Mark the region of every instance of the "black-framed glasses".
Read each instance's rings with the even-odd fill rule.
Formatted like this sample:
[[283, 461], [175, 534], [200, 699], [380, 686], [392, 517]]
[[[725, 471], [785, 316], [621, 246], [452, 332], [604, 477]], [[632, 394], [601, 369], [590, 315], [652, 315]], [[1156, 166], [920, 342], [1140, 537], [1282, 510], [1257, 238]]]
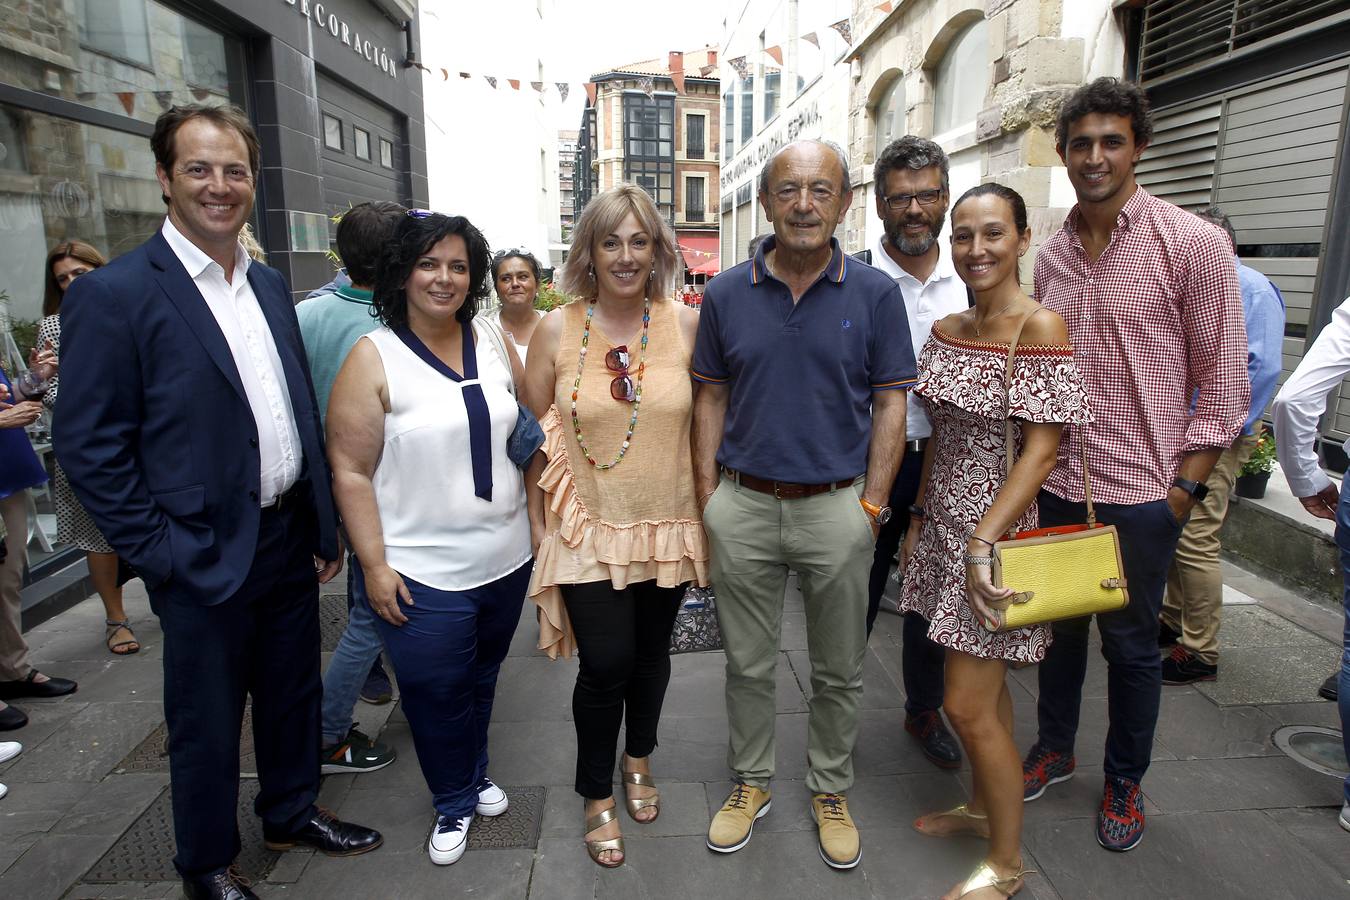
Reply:
[[605, 364], [607, 369], [618, 374], [611, 382], [611, 395], [616, 401], [632, 402], [636, 396], [634, 383], [629, 374], [628, 368], [631, 362], [631, 358], [626, 345], [619, 345], [608, 351], [605, 356]]
[[904, 211], [910, 206], [912, 201], [916, 200], [923, 206], [931, 206], [939, 200], [943, 193], [943, 189], [932, 189], [910, 194], [906, 193], [898, 194], [882, 198], [887, 208], [893, 211]]

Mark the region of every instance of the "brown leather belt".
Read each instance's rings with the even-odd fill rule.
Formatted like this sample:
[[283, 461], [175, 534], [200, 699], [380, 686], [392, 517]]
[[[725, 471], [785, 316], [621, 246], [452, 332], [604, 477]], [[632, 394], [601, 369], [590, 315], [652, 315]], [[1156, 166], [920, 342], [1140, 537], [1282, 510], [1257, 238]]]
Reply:
[[832, 483], [816, 484], [803, 484], [782, 482], [758, 478], [723, 466], [721, 471], [740, 485], [755, 491], [771, 495], [780, 500], [793, 499], [800, 499], [852, 486], [857, 477], [851, 478]]

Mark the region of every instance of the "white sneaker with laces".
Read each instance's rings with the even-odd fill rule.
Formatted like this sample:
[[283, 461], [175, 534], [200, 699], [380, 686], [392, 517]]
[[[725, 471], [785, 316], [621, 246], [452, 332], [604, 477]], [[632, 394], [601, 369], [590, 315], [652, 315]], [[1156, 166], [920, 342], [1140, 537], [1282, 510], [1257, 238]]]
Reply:
[[1350, 801], [1346, 801], [1343, 806], [1338, 818], [1339, 823], [1342, 828], [1350, 833]]
[[476, 814], [487, 817], [495, 817], [506, 812], [509, 805], [508, 797], [503, 790], [488, 778], [484, 777], [478, 787], [478, 802], [475, 810]]
[[450, 865], [459, 860], [466, 850], [468, 833], [473, 817], [472, 815], [456, 818], [441, 815], [437, 817], [437, 821], [428, 843], [428, 850], [431, 861], [438, 865]]
[[0, 764], [7, 762], [20, 754], [23, 748], [21, 743], [16, 741], [4, 741], [0, 743]]

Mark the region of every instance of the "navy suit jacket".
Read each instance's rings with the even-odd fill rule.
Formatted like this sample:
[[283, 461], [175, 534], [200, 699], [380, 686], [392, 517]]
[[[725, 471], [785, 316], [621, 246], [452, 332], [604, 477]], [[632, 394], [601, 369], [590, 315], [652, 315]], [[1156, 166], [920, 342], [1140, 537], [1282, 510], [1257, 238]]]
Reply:
[[[259, 528], [260, 459], [256, 426], [226, 339], [201, 294], [159, 231], [147, 243], [74, 281], [62, 303], [61, 389], [54, 418], [54, 448], [76, 494], [112, 547], [162, 596], [205, 606], [223, 602], [239, 589], [252, 566]], [[317, 406], [294, 309], [284, 278], [271, 268], [253, 262], [247, 276], [271, 330], [283, 366], [317, 516], [315, 555], [327, 560], [338, 558], [337, 522]]]

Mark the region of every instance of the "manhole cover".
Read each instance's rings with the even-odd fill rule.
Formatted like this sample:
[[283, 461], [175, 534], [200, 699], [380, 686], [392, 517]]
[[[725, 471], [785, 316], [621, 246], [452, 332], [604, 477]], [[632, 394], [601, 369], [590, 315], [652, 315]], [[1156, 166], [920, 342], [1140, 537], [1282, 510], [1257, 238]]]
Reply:
[[[136, 882], [178, 882], [181, 878], [173, 867], [172, 859], [176, 852], [170, 791], [166, 789], [84, 876], [85, 883]], [[241, 781], [236, 815], [239, 823], [242, 848], [236, 862], [245, 877], [256, 883], [262, 881], [281, 854], [266, 849], [263, 842], [261, 820], [253, 813], [253, 804], [260, 788], [255, 780]]]
[[321, 649], [324, 652], [331, 652], [335, 650], [347, 623], [347, 594], [320, 595], [320, 611]]
[[[169, 759], [167, 749], [167, 723], [161, 723], [113, 769], [113, 774], [123, 774], [127, 772], [169, 772]], [[246, 705], [242, 722], [240, 742], [240, 769], [242, 777], [251, 778], [256, 777], [256, 760], [254, 752], [251, 716], [251, 705]]]
[[[512, 787], [501, 785], [511, 801], [507, 813], [494, 817], [475, 816], [469, 831], [468, 849], [536, 849], [539, 839], [546, 792], [544, 786], [522, 786]], [[433, 814], [424, 842], [430, 838], [431, 829], [435, 827], [436, 818]]]
[[1307, 768], [1339, 778], [1346, 777], [1347, 762], [1341, 731], [1319, 726], [1307, 726], [1295, 725], [1281, 728], [1274, 732], [1272, 739], [1278, 749]]

